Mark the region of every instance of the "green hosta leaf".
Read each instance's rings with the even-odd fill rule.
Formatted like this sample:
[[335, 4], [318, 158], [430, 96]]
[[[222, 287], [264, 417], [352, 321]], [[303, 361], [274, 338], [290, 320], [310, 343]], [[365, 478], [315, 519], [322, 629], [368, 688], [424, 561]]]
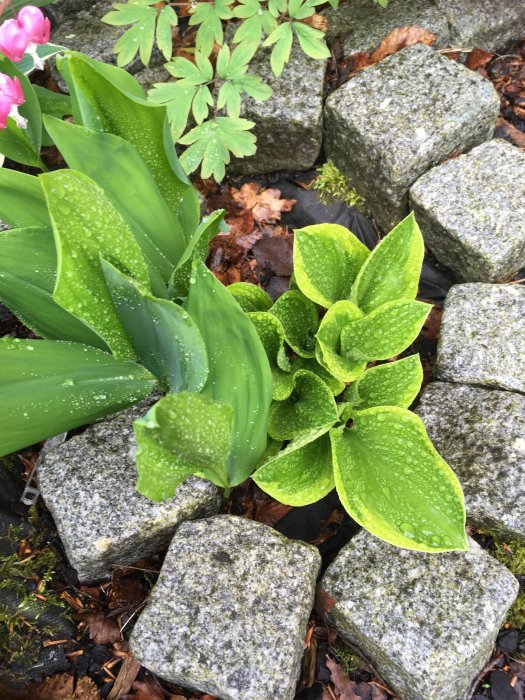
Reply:
[[165, 128], [166, 112], [164, 107], [146, 101], [142, 90], [134, 78], [121, 69], [96, 61], [76, 52], [67, 52], [58, 65], [67, 83], [73, 98], [73, 110], [76, 123], [97, 131], [112, 133], [130, 142], [136, 149], [150, 171], [162, 195], [176, 214], [181, 202], [188, 190], [193, 191], [177, 160], [173, 143], [166, 140]]
[[56, 280], [57, 260], [54, 237], [51, 228], [26, 228], [9, 230], [0, 234], [0, 298], [26, 326], [42, 337], [55, 340], [66, 340], [78, 342], [108, 350], [103, 340], [79, 320], [56, 304], [52, 296]]
[[354, 381], [364, 370], [366, 366], [366, 361], [344, 356], [341, 351], [341, 341], [342, 333], [347, 326], [356, 322], [362, 315], [359, 309], [351, 301], [339, 301], [332, 305], [322, 320], [317, 335], [316, 358], [338, 380], [344, 382]]
[[181, 158], [181, 163], [187, 173], [195, 171], [202, 162], [201, 177], [206, 178], [213, 176], [217, 182], [221, 182], [225, 174], [225, 165], [230, 162], [230, 150], [237, 158], [255, 154], [255, 136], [248, 131], [255, 125], [251, 121], [229, 117], [218, 117], [194, 128], [179, 140], [179, 143], [190, 146], [183, 154]]
[[234, 417], [232, 407], [200, 394], [183, 392], [168, 395], [155, 404], [145, 417], [133, 423], [138, 446], [136, 457], [139, 476], [136, 490], [152, 500], [160, 500], [173, 496], [178, 486], [191, 474], [197, 474], [224, 488], [228, 485], [228, 461], [231, 445], [231, 436]]
[[133, 146], [123, 139], [112, 134], [98, 132], [52, 118], [46, 116], [45, 125], [70, 168], [77, 170], [87, 175], [98, 183], [126, 221], [145, 255], [165, 282], [169, 280], [175, 266], [180, 259], [186, 247], [185, 235], [177, 218], [166, 202], [144, 161]]
[[284, 342], [285, 338], [284, 334], [284, 330], [281, 323], [276, 317], [269, 313], [265, 312], [255, 312], [247, 314], [249, 317], [256, 329], [266, 353], [271, 370], [273, 385], [273, 400], [282, 400], [288, 398], [293, 388], [293, 382], [292, 367], [286, 353]]
[[9, 225], [14, 227], [37, 226], [51, 227], [51, 224], [43, 191], [39, 179], [33, 176], [6, 168], [0, 168], [0, 189], [2, 193], [0, 200], [0, 219]]
[[202, 334], [208, 353], [210, 371], [204, 394], [220, 402], [231, 405], [234, 412], [231, 453], [229, 461], [228, 479], [231, 486], [241, 483], [250, 475], [267, 445], [267, 422], [272, 393], [272, 381], [270, 368], [264, 348], [251, 321], [227, 290], [201, 262], [195, 262], [187, 304], [187, 310]]
[[187, 391], [198, 392], [204, 387], [208, 374], [208, 363], [206, 351], [200, 332], [186, 311], [169, 300], [156, 298], [131, 278], [121, 273], [107, 261], [101, 260], [102, 268], [117, 312], [127, 332], [139, 360], [145, 366], [156, 376], [161, 385], [173, 392]]
[[54, 299], [58, 304], [81, 320], [103, 338], [116, 356], [123, 359], [136, 358], [132, 346], [122, 323], [117, 314], [107, 287], [98, 256], [103, 256], [147, 287], [149, 283], [147, 265], [140, 249], [125, 221], [99, 186], [84, 174], [71, 170], [59, 170], [41, 176], [42, 183], [52, 221], [58, 255], [58, 268]]
[[329, 387], [333, 395], [337, 396], [342, 393], [345, 388], [345, 382], [339, 380], [335, 377], [321, 364], [315, 359], [310, 359], [299, 357], [294, 362], [292, 368], [292, 372], [302, 369], [306, 370], [315, 374], [322, 379], [325, 384]]
[[[294, 22], [293, 27], [298, 39], [303, 52], [315, 59], [325, 59], [330, 57], [330, 52], [324, 40], [324, 32], [299, 22]], [[306, 17], [314, 13], [313, 7], [311, 11]]]
[[341, 335], [341, 346], [345, 357], [361, 360], [382, 360], [391, 358], [405, 350], [417, 337], [432, 306], [419, 301], [397, 300], [386, 303], [365, 316], [352, 322], [343, 329]]
[[352, 428], [331, 431], [336, 487], [343, 506], [355, 520], [373, 534], [394, 545], [422, 551], [437, 552], [468, 549], [464, 528], [465, 516], [462, 491], [457, 478], [432, 445], [421, 420], [409, 411], [396, 407], [376, 407], [354, 413]]
[[295, 231], [294, 246], [294, 273], [297, 284], [303, 293], [311, 300], [328, 308], [337, 301], [349, 299], [352, 287], [360, 269], [369, 255], [368, 249], [347, 229], [337, 224], [323, 224], [310, 226]]
[[7, 454], [64, 431], [84, 425], [104, 416], [121, 410], [148, 396], [155, 388], [156, 380], [146, 369], [134, 363], [119, 361], [109, 354], [81, 344], [48, 340], [23, 340], [4, 338], [0, 340], [0, 398], [2, 429], [0, 436], [0, 455]]
[[29, 166], [41, 167], [40, 152], [42, 141], [42, 123], [40, 106], [34, 90], [27, 77], [8, 59], [0, 51], [0, 72], [19, 79], [24, 94], [25, 102], [19, 108], [19, 114], [27, 120], [27, 128], [23, 129], [17, 127], [13, 119], [8, 117], [6, 128], [0, 130], [0, 153], [10, 159]]
[[274, 315], [280, 320], [283, 326], [286, 341], [295, 352], [302, 357], [309, 358], [315, 357], [315, 335], [319, 324], [317, 307], [299, 291], [291, 290], [284, 293], [275, 303], [270, 311]]
[[296, 439], [275, 457], [269, 460], [254, 473], [253, 479], [261, 489], [282, 503], [294, 506], [303, 506], [318, 501], [329, 493], [334, 487], [334, 482], [330, 441], [327, 433], [331, 425], [327, 425], [312, 433]]
[[[37, 85], [32, 85], [38, 100], [43, 118], [46, 115], [56, 117], [59, 119], [72, 114], [71, 96], [52, 91]], [[42, 146], [50, 146], [54, 144], [53, 140], [49, 135], [44, 127], [42, 134]]]
[[416, 297], [424, 253], [424, 245], [422, 235], [412, 212], [386, 236], [372, 252], [361, 269], [353, 287], [351, 298], [364, 312], [368, 313], [388, 302], [399, 299], [407, 299], [411, 300]]
[[213, 2], [207, 3], [201, 2], [195, 6], [189, 22], [190, 26], [194, 26], [199, 25], [196, 37], [196, 48], [206, 56], [210, 55], [212, 51], [214, 43], [222, 45], [224, 37], [223, 33], [222, 20], [230, 19], [233, 15], [230, 6], [234, 0], [214, 0]]
[[338, 417], [337, 407], [331, 391], [325, 383], [316, 375], [307, 371], [299, 370], [293, 374], [294, 388], [289, 398], [283, 401], [273, 403], [270, 410], [268, 429], [268, 433], [272, 439], [281, 441], [294, 439], [303, 434], [307, 434], [328, 424], [334, 424]]
[[273, 72], [277, 78], [282, 74], [284, 67], [289, 60], [293, 41], [292, 22], [285, 22], [277, 27], [263, 42], [263, 46], [270, 46], [275, 44], [270, 57], [270, 63]]
[[268, 311], [272, 306], [274, 302], [268, 293], [256, 285], [243, 282], [240, 282], [229, 285], [227, 289], [234, 297], [245, 312]]
[[356, 408], [365, 409], [377, 406], [398, 406], [402, 408], [408, 408], [414, 401], [420, 389], [423, 378], [423, 371], [419, 355], [412, 355], [403, 359], [370, 368], [359, 377], [345, 393], [345, 398]]
[[199, 260], [205, 262], [208, 255], [209, 242], [221, 231], [225, 214], [225, 210], [218, 210], [207, 216], [204, 217], [200, 225], [196, 227], [183, 255], [174, 271], [169, 286], [170, 296], [175, 299], [180, 298], [184, 298], [188, 295], [193, 261]]

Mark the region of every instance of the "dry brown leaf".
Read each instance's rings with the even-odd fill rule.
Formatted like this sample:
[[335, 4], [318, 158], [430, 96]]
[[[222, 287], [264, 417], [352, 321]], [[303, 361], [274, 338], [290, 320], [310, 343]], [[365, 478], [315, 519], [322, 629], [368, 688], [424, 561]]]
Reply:
[[337, 663], [327, 656], [326, 659], [326, 665], [331, 674], [331, 680], [337, 693], [339, 693], [339, 700], [362, 700], [362, 697], [358, 695], [355, 691], [358, 684], [346, 676], [341, 665]]
[[244, 209], [251, 210], [254, 220], [258, 223], [264, 223], [270, 221], [276, 221], [280, 220], [282, 212], [290, 212], [297, 200], [281, 199], [279, 190], [274, 188], [264, 189], [256, 183], [245, 183], [240, 189], [232, 188], [231, 191], [233, 198]]
[[316, 589], [314, 608], [319, 615], [323, 618], [333, 609], [336, 604], [336, 600], [328, 594], [329, 593], [318, 585]]
[[119, 697], [118, 700], [164, 700], [164, 695], [156, 686], [144, 681], [135, 681], [133, 684], [133, 690], [135, 691], [133, 695], [126, 694]]
[[100, 694], [96, 685], [92, 679], [86, 676], [84, 676], [78, 679], [73, 698], [73, 700], [100, 700]]
[[119, 628], [115, 620], [105, 617], [103, 612], [98, 611], [88, 614], [83, 618], [87, 625], [90, 639], [97, 645], [101, 645], [110, 644], [119, 640], [121, 636]]
[[474, 48], [469, 54], [467, 59], [466, 66], [470, 69], [475, 71], [478, 69], [483, 67], [493, 59], [495, 54], [489, 52], [478, 48]]
[[407, 26], [395, 29], [385, 36], [378, 48], [374, 51], [371, 57], [371, 63], [378, 62], [391, 55], [408, 46], [420, 43], [430, 46], [437, 40], [437, 35], [424, 28], [416, 26]]
[[305, 24], [321, 31], [326, 32], [328, 29], [328, 19], [324, 16], [317, 13], [300, 21]]
[[519, 148], [525, 148], [525, 133], [520, 130], [512, 124], [504, 119], [500, 117], [497, 120], [494, 136], [498, 138], [502, 138], [511, 142], [511, 143]]

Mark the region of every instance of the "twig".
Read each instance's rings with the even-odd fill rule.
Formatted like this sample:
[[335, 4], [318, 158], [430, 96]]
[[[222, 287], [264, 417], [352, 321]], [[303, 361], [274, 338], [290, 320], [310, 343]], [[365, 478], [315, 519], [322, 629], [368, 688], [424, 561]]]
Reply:
[[466, 700], [472, 700], [477, 686], [478, 684], [484, 677], [487, 674], [497, 666], [499, 662], [503, 655], [499, 655], [499, 656], [489, 662], [478, 674], [474, 680], [471, 687], [469, 692], [465, 699]]

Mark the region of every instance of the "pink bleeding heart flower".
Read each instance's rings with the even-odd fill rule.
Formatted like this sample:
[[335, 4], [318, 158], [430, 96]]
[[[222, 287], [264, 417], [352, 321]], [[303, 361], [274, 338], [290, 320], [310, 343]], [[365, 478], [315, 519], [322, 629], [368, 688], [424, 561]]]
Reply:
[[16, 62], [21, 60], [29, 45], [29, 38], [24, 30], [16, 19], [8, 19], [0, 27], [0, 51], [9, 59]]
[[26, 128], [27, 124], [27, 120], [18, 113], [18, 107], [24, 103], [25, 99], [19, 79], [16, 76], [14, 79], [7, 75], [0, 73], [0, 128], [5, 128], [7, 123], [7, 118], [10, 117], [14, 119], [19, 128]]
[[38, 7], [29, 5], [21, 9], [17, 17], [17, 21], [19, 25], [27, 35], [30, 42], [37, 44], [44, 44], [48, 42], [50, 37], [50, 23], [49, 19], [45, 17], [42, 11]]

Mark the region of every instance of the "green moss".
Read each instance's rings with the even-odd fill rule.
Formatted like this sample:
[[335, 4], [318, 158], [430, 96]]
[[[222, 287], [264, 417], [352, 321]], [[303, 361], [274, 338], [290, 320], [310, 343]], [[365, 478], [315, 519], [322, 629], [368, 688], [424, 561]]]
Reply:
[[328, 204], [338, 201], [342, 202], [357, 209], [363, 214], [368, 216], [369, 212], [364, 198], [358, 194], [353, 185], [351, 179], [342, 174], [330, 159], [329, 161], [319, 168], [319, 174], [312, 185], [313, 189], [317, 190], [321, 201]]
[[348, 646], [339, 638], [338, 638], [332, 647], [332, 650], [339, 660], [346, 676], [356, 675], [362, 669], [366, 662], [352, 649]]
[[[495, 539], [495, 551], [490, 553], [503, 564], [516, 576], [525, 576], [525, 542], [517, 540], [510, 540], [506, 542]], [[506, 619], [506, 623], [514, 627], [525, 629], [525, 591], [521, 590], [516, 600], [510, 610]]]

